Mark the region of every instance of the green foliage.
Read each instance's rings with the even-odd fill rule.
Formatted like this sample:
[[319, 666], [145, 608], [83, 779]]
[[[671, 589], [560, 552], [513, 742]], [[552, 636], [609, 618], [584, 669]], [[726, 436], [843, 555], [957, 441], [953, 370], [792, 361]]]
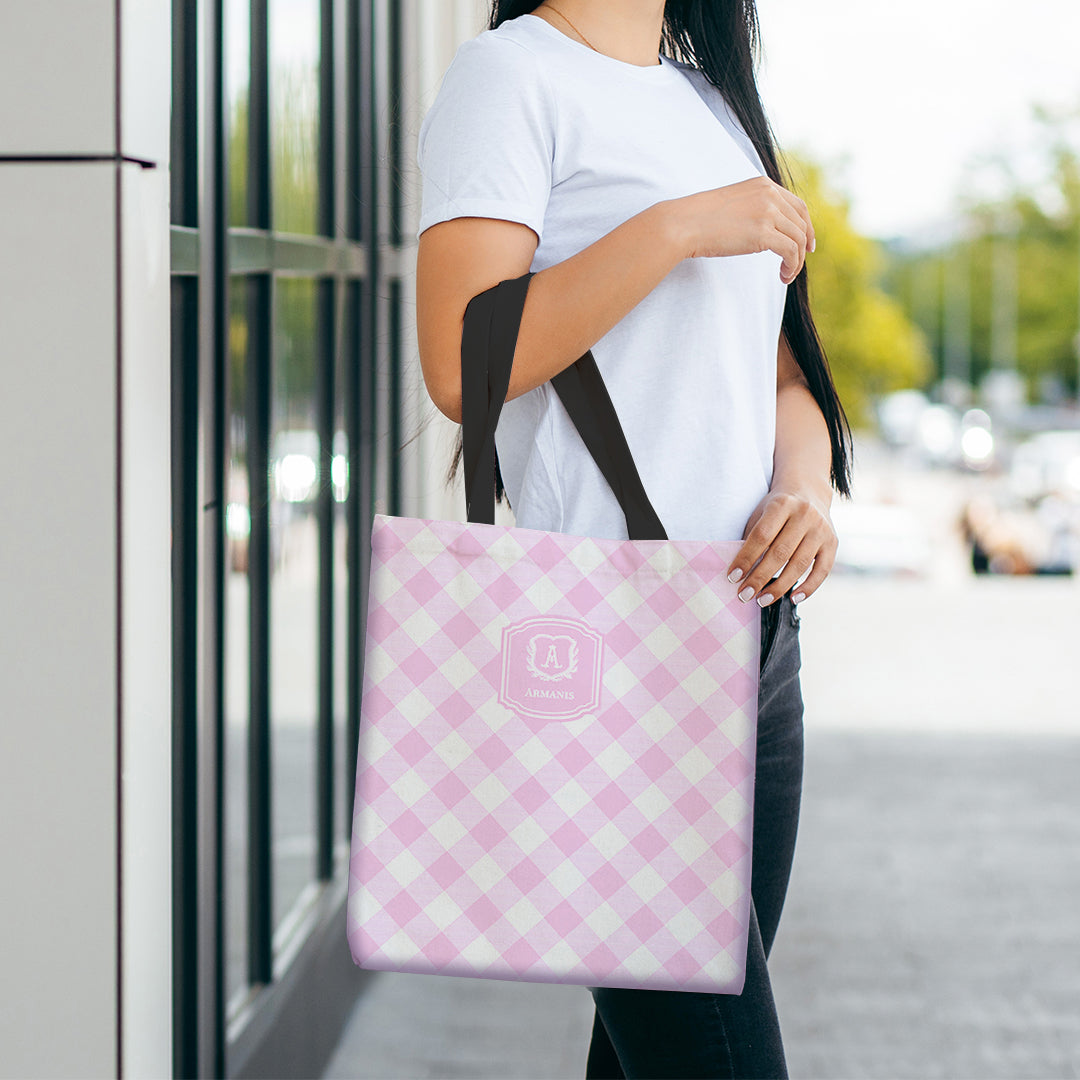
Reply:
[[867, 426], [872, 421], [872, 398], [894, 390], [923, 385], [930, 372], [930, 360], [925, 338], [907, 316], [899, 302], [883, 290], [881, 282], [886, 258], [875, 242], [857, 233], [850, 223], [848, 202], [829, 189], [820, 166], [803, 160], [791, 162], [798, 192], [808, 205], [817, 238], [817, 249], [807, 257], [811, 305], [837, 389], [852, 426]]
[[[317, 227], [318, 67], [280, 67], [275, 69], [272, 87], [270, 146], [271, 214], [275, 233], [314, 234]], [[312, 399], [315, 367], [316, 311], [315, 280], [305, 277], [292, 278], [279, 274], [274, 283], [273, 394], [276, 426], [312, 427], [314, 423]], [[248, 210], [249, 93], [246, 86], [236, 93], [231, 103], [227, 143], [228, 191], [228, 222], [231, 227], [250, 225]], [[231, 392], [235, 400], [243, 392], [248, 338], [246, 296], [248, 278], [239, 274], [230, 281], [233, 294], [229, 340]]]
[[1006, 159], [997, 164], [1010, 181], [1010, 193], [995, 201], [972, 203], [961, 212], [961, 237], [935, 248], [894, 256], [887, 275], [888, 286], [929, 338], [939, 374], [944, 367], [945, 265], [951, 262], [970, 267], [970, 381], [976, 385], [995, 364], [1017, 369], [1025, 378], [1030, 400], [1038, 399], [1040, 380], [1051, 376], [1075, 394], [1077, 387], [1077, 339], [1080, 316], [1080, 155], [1065, 137], [1069, 116], [1055, 116], [1038, 109], [1034, 112], [1044, 141], [1048, 175], [1041, 184], [1024, 186], [1016, 181]]

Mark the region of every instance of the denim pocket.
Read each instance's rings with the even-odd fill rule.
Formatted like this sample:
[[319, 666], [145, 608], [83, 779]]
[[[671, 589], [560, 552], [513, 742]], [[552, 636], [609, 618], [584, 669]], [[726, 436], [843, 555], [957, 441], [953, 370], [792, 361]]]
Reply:
[[788, 606], [788, 617], [789, 625], [796, 629], [799, 627], [801, 620], [798, 610], [798, 605], [793, 602], [790, 598], [790, 594], [786, 594], [783, 599], [787, 600]]
[[791, 600], [790, 592], [783, 595], [762, 610], [762, 626], [759, 676], [763, 673], [769, 661], [778, 649], [777, 640], [785, 631], [785, 627], [798, 632], [801, 621], [795, 603]]
[[763, 673], [770, 657], [778, 634], [781, 617], [780, 609], [784, 599], [781, 597], [761, 610], [761, 642], [759, 668], [759, 676]]

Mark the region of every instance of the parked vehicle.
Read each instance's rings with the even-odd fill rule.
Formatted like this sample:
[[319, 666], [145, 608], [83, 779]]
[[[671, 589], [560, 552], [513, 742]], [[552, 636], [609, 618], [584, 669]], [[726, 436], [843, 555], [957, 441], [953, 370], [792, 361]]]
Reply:
[[830, 515], [837, 534], [838, 548], [833, 571], [911, 576], [921, 576], [929, 571], [932, 555], [929, 537], [925, 526], [915, 513], [906, 507], [894, 503], [835, 503]]
[[1036, 574], [1071, 574], [1080, 569], [1080, 430], [1051, 430], [1031, 436], [1013, 450], [1006, 484], [994, 495], [986, 494], [970, 500], [962, 510], [960, 524], [971, 547], [973, 570], [977, 573]]
[[1000, 441], [995, 433], [991, 416], [983, 408], [970, 408], [962, 412], [952, 405], [932, 402], [922, 391], [906, 389], [882, 396], [876, 403], [876, 416], [882, 438], [891, 448], [911, 451], [925, 464], [952, 467], [968, 471], [984, 471], [1000, 463]]
[[1009, 478], [1011, 490], [1022, 498], [1037, 499], [1056, 491], [1064, 498], [1080, 500], [1080, 430], [1050, 430], [1035, 434], [1015, 448], [1012, 456]]

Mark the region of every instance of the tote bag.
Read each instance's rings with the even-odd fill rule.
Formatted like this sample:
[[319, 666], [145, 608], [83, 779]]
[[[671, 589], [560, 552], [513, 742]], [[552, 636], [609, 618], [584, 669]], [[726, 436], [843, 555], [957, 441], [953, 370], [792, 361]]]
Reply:
[[372, 970], [628, 988], [740, 993], [744, 982], [748, 932], [761, 609], [741, 602], [724, 572], [741, 543], [668, 540], [645, 492], [591, 351], [551, 382], [624, 511], [630, 540], [616, 540], [494, 525], [495, 428], [505, 397], [530, 273], [474, 296], [466, 312], [462, 344], [463, 442], [468, 522], [375, 515], [373, 520], [346, 933], [354, 964]]

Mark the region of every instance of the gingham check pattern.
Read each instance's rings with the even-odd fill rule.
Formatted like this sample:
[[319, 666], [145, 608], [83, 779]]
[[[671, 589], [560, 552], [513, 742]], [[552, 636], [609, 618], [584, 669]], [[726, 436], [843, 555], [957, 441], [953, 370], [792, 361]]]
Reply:
[[[603, 986], [739, 993], [743, 986], [748, 929], [760, 620], [758, 605], [741, 603], [723, 573], [739, 542], [618, 541], [499, 526], [380, 516], [374, 522], [346, 935], [354, 962], [366, 969]], [[526, 722], [498, 702], [502, 628], [523, 618], [549, 614], [579, 619], [603, 634], [601, 707], [596, 713], [566, 722]]]

